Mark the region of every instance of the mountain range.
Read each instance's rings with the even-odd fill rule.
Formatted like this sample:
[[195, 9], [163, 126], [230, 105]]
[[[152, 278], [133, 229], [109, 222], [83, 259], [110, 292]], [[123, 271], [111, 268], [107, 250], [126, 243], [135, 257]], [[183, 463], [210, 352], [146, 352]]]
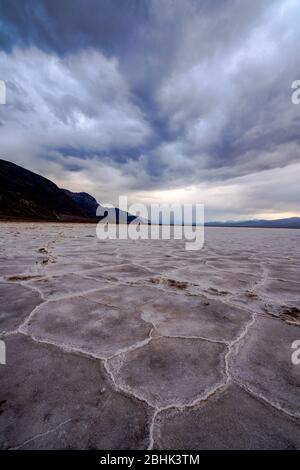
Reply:
[[[76, 193], [66, 189], [62, 189], [48, 179], [11, 162], [0, 159], [0, 219], [15, 220], [89, 222], [96, 222], [106, 216], [106, 221], [113, 221], [116, 216], [116, 223], [129, 223], [135, 220], [144, 223], [149, 223], [117, 208], [109, 208], [101, 206], [94, 197], [85, 192]], [[300, 216], [282, 219], [272, 220], [258, 220], [215, 222], [206, 222], [204, 226], [213, 227], [241, 227], [274, 228], [300, 228]], [[97, 210], [101, 209], [102, 216], [96, 216]]]
[[217, 227], [235, 227], [270, 228], [300, 228], [300, 217], [292, 217], [290, 218], [267, 220], [261, 219], [257, 220], [235, 221], [217, 222], [219, 221], [211, 222], [206, 222], [204, 226]]

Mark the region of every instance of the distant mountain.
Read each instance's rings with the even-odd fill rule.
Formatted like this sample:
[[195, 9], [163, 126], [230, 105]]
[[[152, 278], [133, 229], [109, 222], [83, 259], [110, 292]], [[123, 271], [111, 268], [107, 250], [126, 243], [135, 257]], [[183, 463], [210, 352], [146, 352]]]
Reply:
[[261, 228], [300, 228], [300, 217], [293, 217], [291, 218], [280, 219], [270, 220], [255, 220], [241, 221], [211, 222], [206, 222], [204, 226], [223, 227], [251, 227], [256, 228], [254, 227]]
[[[50, 180], [17, 165], [11, 162], [0, 159], [0, 218], [12, 220], [36, 220], [86, 222], [96, 222], [103, 217], [96, 217], [96, 212], [99, 205], [95, 198], [85, 192], [79, 193], [74, 193], [65, 189], [61, 189]], [[119, 221], [126, 223], [133, 221], [136, 217], [126, 213], [116, 208], [117, 224]], [[113, 213], [113, 208], [107, 209], [102, 207], [103, 216], [107, 212], [109, 221]]]

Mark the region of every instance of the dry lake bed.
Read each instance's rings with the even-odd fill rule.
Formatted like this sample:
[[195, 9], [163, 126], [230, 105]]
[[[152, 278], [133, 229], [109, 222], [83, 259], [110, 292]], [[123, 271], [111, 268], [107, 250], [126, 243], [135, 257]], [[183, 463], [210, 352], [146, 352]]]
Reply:
[[148, 240], [144, 241], [98, 240], [93, 225], [59, 224], [0, 223], [0, 274], [0, 334], [6, 348], [6, 365], [0, 364], [0, 448], [8, 449], [300, 449], [300, 366], [292, 362], [292, 343], [300, 338], [300, 231], [282, 229], [206, 228], [204, 249], [197, 251], [186, 251], [184, 241]]

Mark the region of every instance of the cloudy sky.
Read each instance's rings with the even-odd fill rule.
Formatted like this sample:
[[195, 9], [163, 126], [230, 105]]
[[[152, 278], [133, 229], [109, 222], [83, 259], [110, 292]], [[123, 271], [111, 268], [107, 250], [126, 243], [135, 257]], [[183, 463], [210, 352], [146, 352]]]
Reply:
[[300, 0], [22, 0], [0, 0], [0, 78], [7, 84], [7, 104], [0, 107], [0, 157], [12, 161], [52, 179], [60, 186], [76, 191], [86, 191], [96, 196], [99, 202], [117, 203], [119, 194], [127, 195], [131, 202], [205, 203], [206, 220], [286, 217], [300, 214], [300, 107], [291, 103], [291, 83], [300, 77]]

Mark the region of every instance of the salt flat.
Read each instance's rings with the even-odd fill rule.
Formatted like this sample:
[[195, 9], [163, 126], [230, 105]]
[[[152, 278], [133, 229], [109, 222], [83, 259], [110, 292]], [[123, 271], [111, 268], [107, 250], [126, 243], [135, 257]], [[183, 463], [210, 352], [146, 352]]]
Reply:
[[93, 225], [66, 224], [0, 223], [0, 289], [1, 301], [0, 326], [1, 338], [6, 343], [7, 365], [0, 365], [0, 448], [43, 449], [148, 449], [300, 449], [300, 366], [291, 362], [293, 340], [300, 340], [300, 232], [296, 230], [270, 229], [206, 228], [204, 249], [197, 251], [186, 251], [184, 241], [166, 240], [98, 240]]

